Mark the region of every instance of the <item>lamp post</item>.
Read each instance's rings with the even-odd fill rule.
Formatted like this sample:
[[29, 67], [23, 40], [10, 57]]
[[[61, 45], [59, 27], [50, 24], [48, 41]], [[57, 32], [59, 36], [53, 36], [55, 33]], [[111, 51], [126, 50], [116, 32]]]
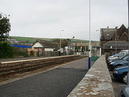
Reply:
[[[98, 37], [99, 40], [99, 42], [101, 37], [100, 30], [96, 30], [96, 32], [99, 31], [99, 36], [98, 34], [99, 38]], [[103, 55], [101, 53], [101, 47], [99, 47], [99, 56]]]
[[[129, 0], [128, 1], [128, 43], [129, 41]], [[128, 69], [127, 80], [127, 84], [129, 85], [129, 71]], [[129, 69], [129, 61], [128, 63], [128, 67]], [[129, 50], [129, 47], [128, 48]], [[128, 52], [129, 54], [129, 51]]]
[[60, 35], [60, 51], [61, 49], [61, 32], [65, 30], [61, 30]]
[[91, 1], [89, 0], [89, 51], [88, 64], [88, 69], [90, 69], [91, 65], [91, 34], [90, 36], [91, 32]]
[[[73, 45], [72, 44], [73, 48], [72, 46], [73, 50], [73, 54], [75, 54], [75, 47], [74, 43], [72, 43]], [[75, 38], [75, 36], [73, 36], [72, 39], [73, 41]]]
[[60, 33], [60, 38], [59, 49], [60, 47], [59, 51], [59, 55], [60, 57], [63, 52], [62, 48], [61, 50], [62, 45], [61, 40], [61, 32], [65, 30], [61, 30]]

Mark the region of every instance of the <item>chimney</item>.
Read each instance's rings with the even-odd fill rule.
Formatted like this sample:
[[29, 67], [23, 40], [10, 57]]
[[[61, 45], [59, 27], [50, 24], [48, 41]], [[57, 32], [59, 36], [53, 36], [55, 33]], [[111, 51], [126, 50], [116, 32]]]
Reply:
[[115, 29], [118, 29], [118, 26], [116, 26]]

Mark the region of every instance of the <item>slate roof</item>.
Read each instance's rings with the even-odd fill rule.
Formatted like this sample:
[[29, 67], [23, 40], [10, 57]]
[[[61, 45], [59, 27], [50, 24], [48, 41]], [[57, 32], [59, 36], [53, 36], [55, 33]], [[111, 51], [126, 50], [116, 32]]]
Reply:
[[42, 44], [43, 47], [46, 48], [57, 48], [59, 46], [55, 43], [50, 41], [40, 40], [39, 43]]
[[102, 28], [101, 31], [101, 40], [107, 40], [105, 41], [112, 40], [113, 37], [117, 30], [114, 28]]

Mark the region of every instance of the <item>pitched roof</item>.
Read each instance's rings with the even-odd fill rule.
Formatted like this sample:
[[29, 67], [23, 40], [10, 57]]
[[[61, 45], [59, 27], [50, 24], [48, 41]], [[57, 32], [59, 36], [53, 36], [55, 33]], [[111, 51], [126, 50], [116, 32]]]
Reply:
[[43, 45], [41, 43], [37, 42], [31, 47], [36, 48], [43, 48]]
[[117, 35], [119, 40], [123, 40], [127, 41], [128, 39], [128, 30], [124, 25], [120, 25], [122, 26], [118, 29], [117, 30]]
[[[43, 48], [57, 48], [57, 44], [53, 42], [50, 41], [40, 40], [37, 42], [35, 43], [39, 43], [38, 42], [42, 45]], [[34, 42], [34, 44], [33, 47], [35, 44]], [[41, 47], [41, 46], [40, 45], [40, 47]]]
[[114, 28], [102, 28], [101, 31], [101, 40], [112, 40], [112, 39], [114, 35], [117, 30]]

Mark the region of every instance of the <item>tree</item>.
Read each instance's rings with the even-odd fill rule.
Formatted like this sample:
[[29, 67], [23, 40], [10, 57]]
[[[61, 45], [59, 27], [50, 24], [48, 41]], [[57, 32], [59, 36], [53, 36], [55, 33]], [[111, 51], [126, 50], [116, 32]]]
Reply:
[[[71, 40], [69, 39], [61, 39], [61, 47], [64, 48], [65, 46], [69, 46], [68, 45]], [[60, 39], [56, 39], [52, 41], [54, 42], [59, 45], [58, 46], [59, 48], [60, 40]]]
[[4, 15], [0, 14], [0, 42], [6, 42], [9, 36], [9, 31], [11, 30], [11, 26], [8, 18], [6, 17], [8, 16], [2, 16]]
[[2, 16], [4, 15], [0, 14], [0, 58], [6, 58], [14, 56], [13, 55], [13, 48], [11, 47], [10, 46], [8, 42], [7, 43], [8, 36], [9, 38], [9, 33], [11, 26], [8, 18], [6, 17], [8, 16]]

